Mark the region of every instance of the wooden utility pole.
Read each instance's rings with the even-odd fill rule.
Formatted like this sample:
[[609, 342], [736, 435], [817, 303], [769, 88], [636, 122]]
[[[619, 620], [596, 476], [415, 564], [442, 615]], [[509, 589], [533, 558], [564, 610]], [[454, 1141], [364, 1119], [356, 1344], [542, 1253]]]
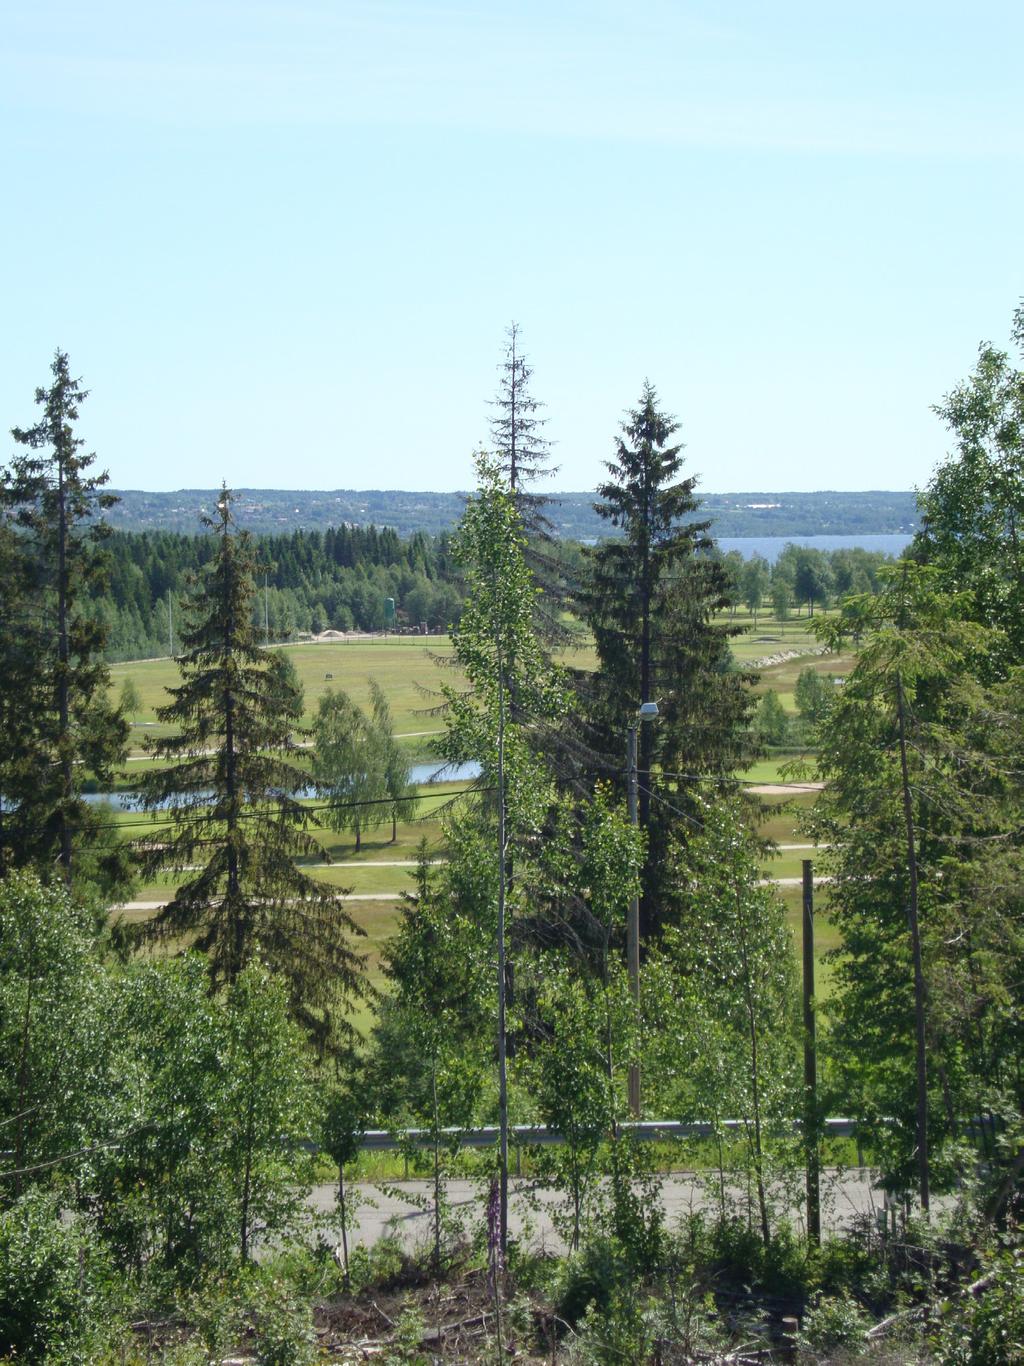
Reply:
[[815, 980], [813, 902], [813, 862], [806, 858], [802, 863], [803, 916], [802, 921], [804, 1059], [804, 1098], [803, 1129], [805, 1152], [807, 1234], [810, 1241], [819, 1245], [821, 1237], [820, 1214], [820, 1154], [816, 1054]]

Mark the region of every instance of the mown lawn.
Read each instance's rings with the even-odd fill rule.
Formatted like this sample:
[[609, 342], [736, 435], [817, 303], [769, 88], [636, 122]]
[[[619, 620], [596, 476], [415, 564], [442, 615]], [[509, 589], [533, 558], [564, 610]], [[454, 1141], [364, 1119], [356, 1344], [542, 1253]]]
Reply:
[[[395, 725], [412, 762], [429, 756], [431, 737], [442, 729], [442, 719], [432, 713], [441, 681], [457, 681], [458, 675], [436, 663], [453, 658], [448, 637], [298, 644], [287, 647], [304, 688], [307, 721], [311, 719], [320, 696], [332, 687], [345, 689], [360, 705], [369, 706], [369, 678], [376, 678], [390, 700]], [[381, 985], [380, 950], [398, 923], [401, 894], [414, 888], [415, 867], [384, 864], [413, 864], [425, 838], [430, 858], [444, 857], [441, 812], [451, 801], [455, 786], [422, 786], [418, 819], [399, 825], [397, 840], [392, 844], [390, 822], [364, 831], [358, 855], [353, 834], [321, 828], [309, 831], [332, 863], [322, 867], [320, 857], [302, 860], [314, 877], [356, 896], [381, 899], [346, 902], [346, 910], [366, 933], [367, 979], [372, 988]], [[800, 670], [811, 664], [817, 671], [845, 677], [854, 663], [852, 655], [813, 655], [818, 643], [804, 618], [781, 624], [761, 615], [757, 629], [733, 638], [733, 653], [740, 664], [785, 650], [801, 650], [801, 657], [762, 669], [757, 692], [774, 688], [789, 711], [794, 709], [792, 690]], [[761, 760], [739, 776], [748, 785], [788, 784], [788, 795], [761, 798], [770, 811], [760, 832], [781, 844], [808, 842], [795, 826], [800, 812], [815, 802], [816, 794], [780, 772], [796, 756], [784, 755]], [[143, 700], [136, 721], [154, 723], [156, 708], [167, 700], [166, 688], [179, 680], [174, 660], [155, 660], [113, 665], [112, 687], [116, 695], [126, 677], [131, 677]], [[114, 818], [126, 838], [157, 837], [168, 828], [165, 819], [116, 810]], [[764, 877], [799, 878], [804, 857], [815, 857], [814, 850], [784, 850], [762, 866]], [[798, 955], [802, 896], [798, 885], [780, 888]], [[134, 894], [137, 900], [163, 900], [171, 894], [178, 879], [164, 875], [144, 885]], [[561, 657], [576, 668], [594, 667], [593, 645], [585, 640]], [[818, 958], [838, 941], [823, 908], [818, 920], [816, 951]], [[141, 756], [143, 736], [162, 734], [166, 727], [139, 723], [133, 727], [132, 749]], [[154, 764], [142, 756], [125, 767], [123, 782], [130, 783]], [[365, 1032], [374, 1019], [374, 1005], [365, 1003], [357, 1009], [356, 1022]], [[819, 970], [819, 992], [828, 994], [828, 973]], [[736, 613], [736, 625], [752, 625], [745, 613]], [[828, 892], [819, 887], [818, 899], [824, 908]], [[129, 919], [150, 914], [136, 911]]]

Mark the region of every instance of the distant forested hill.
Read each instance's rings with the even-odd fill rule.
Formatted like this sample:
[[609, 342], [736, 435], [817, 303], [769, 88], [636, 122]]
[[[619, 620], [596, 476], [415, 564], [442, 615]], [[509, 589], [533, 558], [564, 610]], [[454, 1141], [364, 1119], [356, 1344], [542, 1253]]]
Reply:
[[[912, 492], [822, 492], [703, 494], [703, 510], [713, 521], [713, 534], [722, 537], [913, 533], [919, 524], [915, 496]], [[461, 516], [465, 493], [353, 490], [313, 491], [238, 489], [236, 507], [239, 524], [261, 534], [346, 525], [392, 527], [403, 537], [419, 532], [434, 534], [452, 528]], [[114, 527], [127, 530], [199, 531], [199, 517], [216, 505], [215, 489], [168, 492], [117, 491], [121, 501], [107, 514]], [[552, 495], [557, 501], [549, 513], [559, 535], [570, 539], [589, 540], [609, 534], [609, 527], [594, 515], [592, 492], [569, 492]]]

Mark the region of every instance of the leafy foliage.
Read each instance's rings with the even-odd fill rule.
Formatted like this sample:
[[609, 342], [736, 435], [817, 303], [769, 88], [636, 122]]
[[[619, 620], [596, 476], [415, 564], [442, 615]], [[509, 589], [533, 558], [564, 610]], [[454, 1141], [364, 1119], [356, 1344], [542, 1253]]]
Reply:
[[[1012, 365], [1008, 353], [985, 343], [980, 349], [976, 369], [966, 382], [958, 386], [934, 409], [955, 435], [956, 451], [939, 467], [920, 499], [925, 523], [915, 542], [915, 556], [938, 567], [943, 586], [952, 592], [970, 594], [971, 609], [980, 621], [999, 628], [1005, 635], [1007, 656], [1019, 662], [1024, 655], [1024, 562], [1021, 557], [1022, 520], [1024, 516], [1024, 373]], [[1024, 351], [1024, 305], [1015, 311], [1011, 331], [1018, 348]]]
[[312, 773], [319, 793], [331, 803], [324, 816], [325, 823], [335, 830], [351, 830], [355, 836], [355, 849], [360, 850], [362, 830], [380, 822], [386, 795], [384, 778], [371, 725], [356, 704], [341, 690], [329, 690], [320, 696], [312, 731], [314, 743]]
[[[985, 687], [986, 662], [1002, 648], [990, 631], [966, 618], [960, 600], [940, 590], [935, 572], [904, 565], [881, 597], [850, 600], [831, 631], [848, 633], [854, 621], [865, 634], [857, 664], [822, 721], [818, 772], [828, 782], [811, 824], [816, 837], [828, 845], [831, 914], [843, 937], [835, 957], [832, 1044], [841, 1096], [879, 1143], [890, 1181], [900, 1189], [909, 1181], [911, 1126], [907, 1110], [914, 1067], [914, 976], [908, 914], [911, 890], [906, 834], [907, 811], [918, 834], [914, 856], [925, 984], [930, 1109], [928, 1118], [940, 1179], [951, 1180], [955, 1169], [942, 1161], [942, 1144], [950, 1144], [953, 1163], [960, 1115], [1020, 1114], [1022, 1100], [1015, 1062], [1020, 1046], [1018, 886], [1020, 725], [1019, 682]], [[900, 699], [903, 703], [909, 786], [900, 777]], [[983, 1143], [994, 1158], [997, 1121], [983, 1121]]]

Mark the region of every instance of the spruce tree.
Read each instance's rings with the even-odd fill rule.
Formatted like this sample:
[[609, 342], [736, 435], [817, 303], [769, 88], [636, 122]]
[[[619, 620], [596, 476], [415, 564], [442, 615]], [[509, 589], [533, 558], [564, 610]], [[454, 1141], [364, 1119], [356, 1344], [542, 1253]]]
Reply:
[[551, 527], [543, 513], [543, 507], [549, 500], [528, 490], [538, 479], [550, 477], [555, 471], [550, 465], [550, 444], [541, 431], [547, 420], [538, 414], [542, 404], [530, 394], [529, 384], [533, 371], [521, 349], [518, 324], [513, 322], [507, 330], [508, 342], [504, 360], [500, 368], [499, 393], [492, 406], [497, 410], [491, 422], [492, 441], [501, 472], [514, 499], [526, 532]]
[[[714, 555], [708, 520], [699, 519], [694, 477], [680, 478], [682, 444], [671, 442], [679, 424], [660, 409], [655, 389], [646, 381], [637, 408], [629, 411], [595, 509], [619, 534], [602, 541], [590, 554], [589, 575], [576, 607], [596, 641], [598, 670], [578, 676], [590, 748], [579, 753], [587, 777], [618, 776], [624, 773], [627, 735], [642, 702], [658, 701], [659, 721], [639, 726], [639, 822], [649, 833], [641, 906], [641, 933], [648, 934], [671, 915], [674, 877], [669, 845], [686, 829], [686, 817], [698, 819], [687, 792], [695, 781], [710, 777], [723, 782], [751, 752], [749, 679], [731, 668], [729, 629], [713, 622], [714, 615], [729, 606], [728, 582], [721, 559]], [[667, 775], [684, 775], [678, 790], [674, 776], [666, 780], [673, 794], [652, 810], [659, 766]]]
[[533, 577], [535, 593], [534, 628], [548, 647], [568, 643], [573, 634], [561, 619], [567, 599], [565, 567], [554, 538], [554, 528], [545, 510], [554, 500], [533, 490], [535, 482], [555, 475], [557, 467], [551, 465], [551, 444], [542, 432], [547, 420], [539, 412], [544, 405], [533, 397], [529, 387], [533, 371], [522, 351], [518, 324], [513, 322], [507, 330], [508, 343], [500, 371], [498, 396], [492, 403], [495, 413], [491, 421], [492, 446], [502, 478], [513, 498], [526, 537], [525, 562]]
[[350, 941], [358, 931], [331, 888], [299, 871], [294, 860], [300, 856], [325, 857], [308, 829], [312, 816], [297, 798], [309, 778], [293, 761], [302, 709], [301, 694], [281, 652], [258, 647], [254, 622], [255, 562], [248, 536], [234, 533], [230, 491], [224, 487], [213, 519], [204, 519], [216, 538], [216, 553], [195, 586], [182, 636], [181, 683], [171, 690], [172, 701], [157, 712], [160, 720], [178, 732], [153, 744], [154, 756], [171, 764], [145, 778], [145, 799], [150, 809], [168, 807], [172, 833], [150, 844], [146, 858], [150, 871], [167, 866], [189, 874], [170, 901], [144, 929], [146, 936], [188, 942], [207, 955], [212, 986], [232, 985], [256, 955], [287, 981], [292, 1012], [324, 1045], [339, 1022], [338, 1015], [362, 991], [361, 962]]
[[57, 350], [51, 367], [52, 384], [35, 392], [43, 413], [35, 425], [11, 430], [15, 441], [24, 451], [13, 457], [0, 482], [0, 497], [6, 525], [2, 549], [4, 577], [3, 596], [4, 724], [0, 768], [4, 796], [16, 810], [6, 824], [6, 861], [17, 864], [33, 862], [43, 869], [57, 862], [67, 885], [71, 884], [77, 849], [87, 848], [98, 824], [81, 799], [82, 783], [89, 773], [107, 785], [126, 750], [127, 724], [108, 699], [109, 672], [103, 657], [106, 634], [91, 604], [105, 587], [106, 569], [101, 543], [109, 530], [100, 515], [117, 500], [101, 490], [108, 476], [87, 473], [96, 456], [84, 453], [74, 426], [87, 392], [71, 373], [67, 354]]

